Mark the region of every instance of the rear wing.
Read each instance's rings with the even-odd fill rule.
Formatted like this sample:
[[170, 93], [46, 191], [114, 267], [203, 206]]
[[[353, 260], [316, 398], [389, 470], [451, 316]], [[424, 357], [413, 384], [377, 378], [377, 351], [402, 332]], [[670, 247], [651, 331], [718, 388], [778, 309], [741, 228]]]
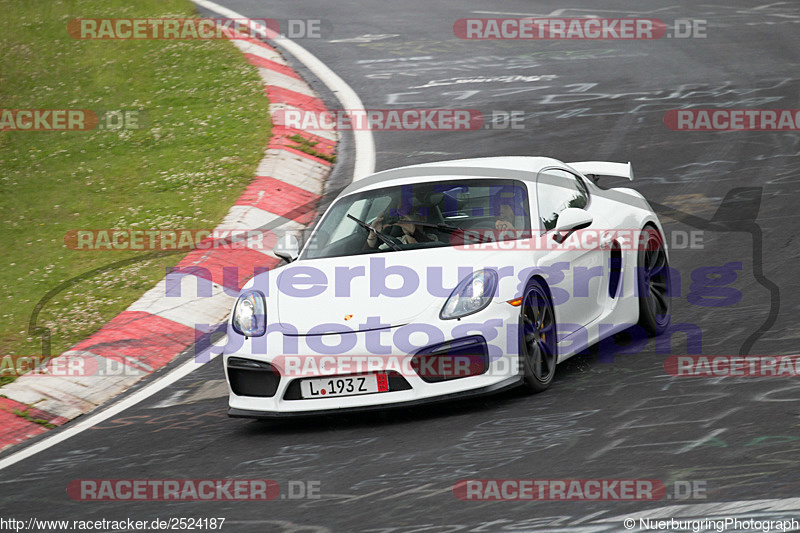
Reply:
[[584, 162], [578, 162], [566, 163], [569, 167], [590, 178], [593, 182], [597, 183], [599, 176], [609, 176], [625, 178], [633, 181], [634, 177], [631, 163], [619, 163], [600, 161], [586, 161]]

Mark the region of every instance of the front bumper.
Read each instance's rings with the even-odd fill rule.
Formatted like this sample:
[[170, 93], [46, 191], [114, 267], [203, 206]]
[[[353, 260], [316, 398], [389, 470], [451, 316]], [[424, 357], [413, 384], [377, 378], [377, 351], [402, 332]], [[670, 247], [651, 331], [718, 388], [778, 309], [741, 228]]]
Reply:
[[[480, 338], [484, 344], [486, 353], [485, 366], [480, 373], [468, 372], [468, 376], [448, 379], [432, 379], [418, 371], [408, 371], [412, 364], [404, 365], [398, 374], [396, 365], [383, 368], [372, 367], [366, 372], [341, 372], [335, 371], [305, 373], [301, 376], [282, 373], [279, 378], [272, 376], [268, 378], [271, 382], [261, 390], [243, 389], [231, 375], [229, 362], [232, 358], [255, 361], [264, 366], [264, 376], [268, 375], [269, 366], [281, 369], [286, 367], [279, 364], [282, 358], [292, 356], [258, 354], [251, 339], [233, 353], [225, 354], [224, 361], [229, 387], [229, 415], [233, 417], [274, 418], [330, 413], [344, 410], [361, 411], [447, 400], [496, 392], [520, 384], [520, 375], [516, 344], [516, 330], [507, 329], [508, 322], [516, 323], [516, 316], [512, 321], [496, 319], [496, 314], [494, 320], [487, 320], [480, 324], [483, 330], [464, 336], [457, 321], [452, 321], [451, 330], [446, 333], [447, 352], [458, 352], [457, 344], [464, 348], [462, 340]], [[389, 391], [369, 394], [302, 399], [299, 394], [299, 381], [306, 378], [330, 377], [369, 373], [384, 372], [389, 377]], [[384, 347], [389, 351], [383, 357], [393, 360], [411, 361], [422, 353], [429, 353], [433, 346], [441, 347], [443, 343], [439, 341], [410, 353], [400, 352], [393, 341]], [[329, 357], [357, 357], [361, 354], [375, 353], [374, 348], [367, 340], [368, 332], [352, 333], [356, 337], [355, 345], [344, 354]], [[304, 345], [302, 336], [294, 336], [289, 342], [299, 344], [288, 353], [314, 353]], [[273, 350], [284, 346], [285, 336], [281, 333], [272, 333], [268, 343]]]
[[344, 408], [318, 409], [302, 411], [262, 411], [229, 407], [228, 415], [233, 418], [277, 419], [301, 417], [319, 416], [346, 413], [373, 412], [396, 408], [405, 408], [434, 403], [462, 400], [479, 396], [499, 393], [519, 386], [522, 382], [522, 376], [515, 376], [494, 384], [476, 389], [412, 400], [403, 400], [392, 402]]

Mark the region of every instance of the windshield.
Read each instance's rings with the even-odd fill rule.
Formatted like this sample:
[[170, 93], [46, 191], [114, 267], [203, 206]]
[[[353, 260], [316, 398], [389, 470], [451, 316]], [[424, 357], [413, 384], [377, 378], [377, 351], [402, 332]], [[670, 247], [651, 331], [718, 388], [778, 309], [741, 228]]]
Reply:
[[355, 255], [369, 253], [388, 253], [413, 249], [450, 246], [530, 237], [530, 221], [527, 189], [523, 183], [515, 180], [489, 179], [468, 179], [461, 180], [411, 184], [375, 189], [349, 195], [336, 201], [327, 212], [300, 259], [308, 259]]

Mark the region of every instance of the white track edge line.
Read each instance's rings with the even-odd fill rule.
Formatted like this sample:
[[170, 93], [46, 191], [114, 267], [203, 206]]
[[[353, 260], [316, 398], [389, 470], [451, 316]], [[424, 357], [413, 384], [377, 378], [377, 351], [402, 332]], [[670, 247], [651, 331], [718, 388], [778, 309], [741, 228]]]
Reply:
[[89, 415], [85, 418], [76, 420], [72, 425], [40, 441], [30, 445], [0, 460], [0, 471], [68, 439], [120, 413], [168, 387], [197, 369], [216, 358], [218, 354], [210, 356], [209, 360], [204, 363], [198, 363], [196, 359], [206, 352], [202, 352], [156, 380], [152, 382], [100, 412]]
[[[272, 40], [290, 53], [322, 81], [332, 92], [342, 105], [344, 109], [364, 112], [365, 108], [355, 91], [340, 77], [319, 59], [297, 43], [280, 35]], [[353, 174], [353, 182], [374, 173], [376, 156], [373, 136], [370, 129], [364, 130], [353, 130], [355, 159]], [[192, 0], [195, 4], [225, 17], [235, 19], [247, 19], [243, 15], [209, 0]], [[256, 31], [267, 31], [264, 26], [254, 21], [249, 22]]]

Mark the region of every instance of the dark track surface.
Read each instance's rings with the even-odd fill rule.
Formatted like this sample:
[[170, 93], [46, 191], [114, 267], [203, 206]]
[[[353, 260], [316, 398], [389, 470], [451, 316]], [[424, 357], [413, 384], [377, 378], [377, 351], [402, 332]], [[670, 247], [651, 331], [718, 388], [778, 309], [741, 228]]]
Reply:
[[[560, 367], [551, 390], [534, 397], [516, 391], [467, 402], [373, 414], [278, 422], [236, 420], [225, 417], [226, 400], [209, 381], [223, 378], [218, 359], [162, 393], [91, 430], [0, 472], [2, 516], [82, 519], [226, 517], [225, 531], [332, 531], [525, 531], [529, 530], [622, 531], [622, 515], [660, 507], [796, 497], [800, 492], [800, 385], [795, 378], [671, 378], [663, 370], [667, 354], [652, 342], [634, 354], [576, 356]], [[299, 41], [354, 88], [367, 108], [444, 107], [525, 112], [524, 130], [457, 132], [376, 133], [377, 169], [451, 158], [499, 155], [547, 155], [566, 161], [597, 160], [632, 161], [637, 178], [633, 185], [652, 202], [669, 232], [703, 230], [704, 250], [672, 250], [671, 263], [681, 274], [681, 295], [673, 299], [673, 323], [694, 324], [702, 331], [702, 354], [798, 354], [798, 245], [800, 182], [800, 135], [796, 132], [691, 133], [670, 131], [662, 121], [665, 111], [691, 105], [698, 108], [799, 108], [800, 4], [788, 2], [764, 7], [742, 1], [711, 4], [640, 2], [601, 1], [589, 9], [563, 9], [562, 2], [451, 2], [397, 1], [288, 2], [225, 0], [224, 5], [252, 18], [324, 19], [334, 30], [328, 39]], [[708, 20], [707, 39], [646, 41], [463, 41], [453, 37], [452, 23], [461, 17], [500, 17], [503, 13], [569, 16], [647, 17]], [[525, 478], [548, 479], [638, 478], [674, 481], [705, 481], [707, 500], [644, 502], [462, 502], [453, 496], [453, 483], [463, 478]], [[262, 502], [75, 502], [65, 494], [71, 479], [221, 478], [276, 479], [284, 494], [289, 480], [320, 481], [321, 499]], [[725, 307], [700, 307], [687, 301], [693, 270], [741, 261], [734, 287], [743, 294], [739, 302]], [[686, 507], [665, 517], [733, 516], [741, 506], [725, 508]], [[739, 201], [709, 224], [723, 198], [735, 188], [757, 188], [739, 193]], [[760, 516], [800, 518], [800, 500]], [[668, 353], [685, 354], [687, 344], [676, 334]], [[367, 34], [388, 36], [368, 43], [351, 40]]]

